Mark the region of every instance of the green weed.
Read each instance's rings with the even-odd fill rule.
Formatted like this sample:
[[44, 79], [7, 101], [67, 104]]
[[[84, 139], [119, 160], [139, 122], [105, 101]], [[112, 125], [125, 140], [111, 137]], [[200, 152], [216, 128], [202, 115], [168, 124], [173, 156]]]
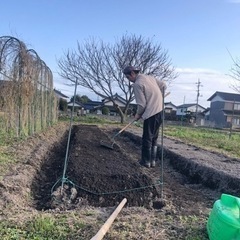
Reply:
[[[64, 217], [58, 219], [53, 216], [44, 216], [40, 214], [24, 223], [17, 223], [9, 222], [5, 221], [0, 223], [1, 235], [1, 239], [6, 240], [47, 240], [45, 239], [52, 240], [58, 240], [75, 239], [79, 235], [80, 237], [80, 231], [87, 227], [81, 221], [77, 221], [70, 222]], [[77, 238], [78, 240], [82, 238]]]

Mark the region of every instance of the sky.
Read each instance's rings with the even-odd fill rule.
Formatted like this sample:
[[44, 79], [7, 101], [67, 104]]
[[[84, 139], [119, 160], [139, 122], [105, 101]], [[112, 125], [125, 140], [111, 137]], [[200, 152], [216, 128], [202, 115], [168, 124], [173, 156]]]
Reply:
[[[207, 100], [217, 91], [235, 93], [231, 85], [235, 83], [230, 76], [230, 70], [233, 66], [233, 60], [240, 59], [240, 0], [117, 0], [16, 0], [0, 1], [0, 36], [13, 36], [24, 42], [30, 48], [34, 49], [52, 71], [54, 76], [54, 87], [71, 98], [74, 94], [74, 86], [68, 87], [69, 82], [59, 76], [58, 60], [62, 57], [67, 50], [77, 49], [77, 42], [81, 44], [91, 37], [98, 38], [107, 43], [112, 43], [125, 34], [133, 34], [147, 38], [152, 38], [167, 51], [173, 65], [176, 69], [178, 76], [168, 87], [169, 96], [164, 100], [178, 106], [184, 103], [197, 103], [198, 81], [199, 83], [199, 94], [198, 103], [206, 109], [211, 104]], [[87, 95], [92, 100], [102, 100], [86, 88], [77, 86], [77, 95]]]

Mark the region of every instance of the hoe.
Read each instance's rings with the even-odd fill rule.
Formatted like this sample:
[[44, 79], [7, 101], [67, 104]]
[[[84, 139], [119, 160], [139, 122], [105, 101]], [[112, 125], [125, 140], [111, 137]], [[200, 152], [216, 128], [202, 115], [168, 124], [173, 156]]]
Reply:
[[109, 144], [102, 141], [101, 140], [100, 145], [104, 147], [109, 149], [113, 149], [113, 147], [115, 143], [115, 138], [127, 128], [136, 121], [135, 120], [135, 119], [129, 123], [123, 128], [119, 131], [111, 138], [112, 144]]

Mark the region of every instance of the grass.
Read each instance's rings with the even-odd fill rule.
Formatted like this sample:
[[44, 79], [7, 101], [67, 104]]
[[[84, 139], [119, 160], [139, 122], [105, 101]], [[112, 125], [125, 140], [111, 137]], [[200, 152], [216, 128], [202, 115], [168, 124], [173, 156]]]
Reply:
[[[77, 122], [89, 124], [119, 124], [119, 121], [116, 121], [110, 120], [106, 117], [103, 115], [92, 115], [88, 114], [90, 115], [80, 116], [74, 116], [72, 120], [77, 123]], [[62, 116], [58, 119], [61, 121], [65, 121], [69, 122], [70, 118], [71, 117], [66, 116]]]
[[[13, 221], [4, 221], [0, 222], [0, 227], [1, 231], [0, 235], [2, 240], [8, 240], [12, 239], [17, 240], [52, 240], [80, 239], [84, 239], [83, 236], [87, 236], [86, 231], [92, 228], [91, 226], [91, 222], [87, 224], [79, 216], [70, 214], [67, 215], [63, 214], [57, 214], [53, 215], [41, 213], [40, 214], [29, 218], [21, 223]], [[91, 231], [89, 237], [90, 240]]]
[[[90, 239], [95, 235], [106, 220], [106, 217], [100, 216], [96, 210], [95, 213], [90, 219], [85, 213], [89, 210], [81, 210], [77, 212], [66, 212], [54, 214], [46, 213], [39, 213], [38, 215], [30, 216], [20, 222], [12, 221], [14, 220], [0, 221], [0, 231], [1, 240], [69, 240], [81, 240]], [[106, 235], [106, 239], [116, 239], [120, 240], [131, 239], [168, 239], [169, 230], [175, 232], [181, 230], [181, 232], [178, 239], [195, 240], [207, 240], [206, 230], [202, 219], [195, 216], [183, 217], [179, 217], [172, 219], [166, 220], [164, 214], [159, 213], [154, 216], [155, 212], [148, 212], [144, 208], [145, 216], [141, 216], [141, 208], [137, 214], [136, 210], [129, 212], [130, 210], [127, 209], [120, 213], [110, 230]], [[168, 232], [164, 230], [168, 228]]]
[[[91, 239], [97, 232], [104, 222], [100, 222], [95, 220], [87, 222], [83, 222], [84, 216], [79, 216], [78, 219], [73, 219], [67, 215], [46, 217], [40, 216], [32, 218], [21, 224], [11, 221], [5, 221], [0, 223], [1, 233], [1, 240], [47, 240], [72, 240], [76, 239], [80, 240]], [[173, 231], [181, 229], [181, 234], [177, 236], [177, 239], [194, 240], [208, 240], [204, 224], [199, 222], [192, 223], [178, 222], [178, 226], [170, 222], [164, 221], [164, 216], [160, 216], [162, 219], [157, 219], [152, 216], [151, 215], [147, 222], [139, 217], [134, 213], [130, 215], [136, 220], [134, 223], [128, 224], [131, 220], [122, 215], [118, 217], [111, 228], [111, 231], [107, 232], [108, 239], [116, 239], [120, 240], [131, 239], [170, 239], [166, 236], [168, 235], [164, 229], [167, 229], [169, 225]], [[145, 221], [145, 225], [141, 223]]]
[[18, 140], [14, 137], [12, 133], [8, 133], [4, 132], [1, 128], [0, 133], [0, 174], [3, 175], [6, 171], [8, 169], [8, 165], [16, 162], [16, 160], [13, 155], [8, 149], [9, 146], [13, 145], [16, 141], [20, 141], [20, 139]]
[[207, 150], [211, 150], [219, 152], [227, 155], [233, 157], [240, 158], [240, 133], [237, 132], [233, 133], [229, 137], [229, 132], [223, 130], [219, 130], [206, 128], [197, 128], [177, 126], [166, 126], [164, 129], [164, 135], [178, 139], [186, 143], [191, 144], [198, 146]]

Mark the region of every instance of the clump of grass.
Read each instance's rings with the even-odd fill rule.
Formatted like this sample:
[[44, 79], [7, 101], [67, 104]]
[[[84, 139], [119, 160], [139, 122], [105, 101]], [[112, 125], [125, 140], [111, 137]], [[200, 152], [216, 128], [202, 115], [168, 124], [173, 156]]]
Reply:
[[[25, 222], [21, 223], [19, 222], [3, 221], [0, 223], [1, 235], [1, 240], [17, 239], [21, 240], [25, 239], [38, 240], [46, 240], [44, 239], [53, 240], [79, 239], [83, 239], [80, 235], [84, 236], [89, 229], [89, 225], [84, 223], [79, 219], [75, 219], [71, 220], [66, 216], [58, 216], [44, 215], [40, 214], [33, 217]], [[92, 234], [91, 230], [89, 234]]]
[[85, 115], [87, 116], [82, 116], [77, 119], [79, 119], [78, 121], [86, 123], [102, 124], [111, 123], [116, 123], [112, 121], [105, 118], [103, 118], [93, 115]]
[[16, 140], [17, 142], [17, 138], [16, 135], [13, 131], [9, 131], [7, 132], [2, 128], [0, 128], [0, 146], [4, 146], [9, 145], [15, 142]]
[[5, 168], [7, 168], [8, 164], [16, 162], [15, 161], [15, 160], [12, 156], [12, 155], [6, 152], [4, 152], [0, 151], [0, 167], [1, 173], [3, 173]]
[[[92, 115], [88, 114], [90, 115], [80, 116], [74, 116], [73, 119], [74, 122], [88, 123], [91, 124], [115, 124], [120, 122], [110, 120], [106, 118], [97, 116], [98, 115]], [[68, 116], [61, 116], [59, 119], [59, 121], [70, 121], [70, 117]]]

